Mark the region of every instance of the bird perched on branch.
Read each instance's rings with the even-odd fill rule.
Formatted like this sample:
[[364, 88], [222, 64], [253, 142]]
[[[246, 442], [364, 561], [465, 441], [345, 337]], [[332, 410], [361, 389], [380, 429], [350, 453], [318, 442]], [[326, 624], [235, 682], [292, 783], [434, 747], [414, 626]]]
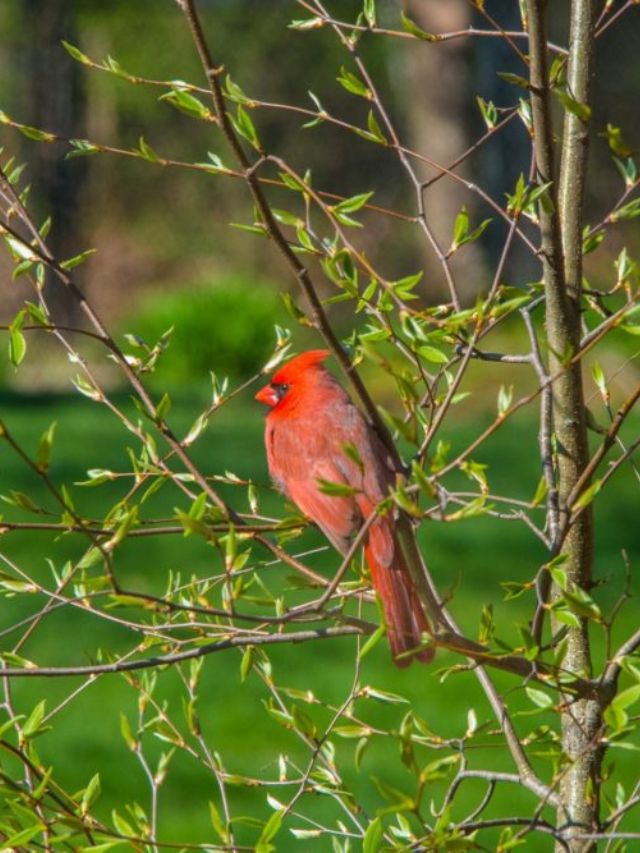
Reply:
[[[341, 554], [347, 554], [352, 538], [388, 496], [395, 480], [392, 466], [382, 442], [342, 387], [322, 364], [330, 354], [328, 350], [312, 350], [297, 356], [277, 371], [270, 383], [256, 394], [256, 399], [270, 408], [266, 420], [265, 439], [269, 471], [277, 487], [288, 496], [307, 517], [314, 521]], [[414, 658], [428, 663], [433, 657], [433, 649], [423, 647], [423, 634], [429, 627], [395, 533], [394, 511], [388, 508], [373, 518], [365, 533], [364, 548], [374, 587], [382, 603], [394, 662], [400, 667], [408, 665]]]

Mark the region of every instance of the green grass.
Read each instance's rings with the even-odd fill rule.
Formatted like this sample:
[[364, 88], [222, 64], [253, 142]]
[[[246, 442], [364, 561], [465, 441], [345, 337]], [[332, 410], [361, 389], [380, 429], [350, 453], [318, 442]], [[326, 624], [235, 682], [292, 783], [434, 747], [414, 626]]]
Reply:
[[[526, 623], [533, 599], [527, 596], [505, 603], [501, 580], [529, 581], [544, 558], [544, 549], [521, 522], [503, 522], [482, 516], [453, 524], [431, 522], [423, 526], [420, 540], [440, 590], [451, 592], [451, 609], [468, 634], [476, 637], [482, 605], [493, 605], [498, 637], [507, 642], [518, 643], [517, 623]], [[142, 769], [120, 736], [120, 712], [136, 726], [138, 693], [120, 676], [107, 676], [92, 683], [53, 718], [53, 729], [38, 738], [37, 748], [44, 765], [55, 765], [55, 778], [71, 792], [81, 788], [99, 771], [103, 790], [95, 811], [106, 819], [113, 807], [136, 801], [148, 809], [148, 789]], [[136, 441], [107, 411], [83, 399], [60, 397], [25, 398], [14, 396], [1, 399], [2, 420], [27, 452], [34, 455], [39, 437], [51, 421], [58, 421], [51, 473], [56, 484], [66, 483], [80, 512], [99, 518], [127, 489], [124, 480], [88, 489], [73, 484], [86, 478], [87, 469], [131, 470], [125, 449]], [[232, 650], [206, 658], [197, 710], [204, 735], [229, 772], [277, 778], [280, 752], [304, 767], [307, 754], [293, 734], [269, 718], [263, 707], [270, 693], [254, 673], [240, 681], [240, 653]], [[411, 704], [384, 704], [368, 699], [357, 700], [355, 711], [372, 726], [397, 731], [409, 707], [440, 737], [462, 737], [470, 708], [474, 707], [479, 722], [495, 723], [472, 674], [452, 674], [443, 681], [440, 670], [458, 660], [442, 652], [433, 667], [414, 666], [401, 672], [391, 665], [384, 642], [363, 660], [361, 683], [402, 694]], [[131, 632], [76, 609], [61, 608], [40, 622], [19, 653], [41, 665], [85, 664], [95, 660], [100, 649], [115, 653], [131, 646]], [[124, 587], [162, 594], [169, 571], [201, 577], [220, 571], [219, 554], [196, 537], [168, 536], [130, 541], [116, 551], [115, 569]], [[207, 475], [229, 470], [264, 486], [268, 481], [262, 443], [263, 420], [258, 405], [241, 402], [224, 407], [193, 450], [193, 456]], [[605, 583], [594, 593], [606, 613], [623, 589], [622, 547], [637, 557], [640, 539], [637, 527], [637, 485], [631, 473], [622, 472], [597, 501], [596, 577]], [[271, 650], [274, 681], [280, 686], [310, 690], [325, 703], [340, 704], [348, 694], [353, 676], [353, 640], [334, 640]], [[212, 775], [178, 750], [160, 796], [160, 837], [200, 843], [213, 840], [206, 802], [219, 799]], [[479, 449], [474, 459], [490, 464], [492, 491], [530, 499], [536, 488], [538, 469], [535, 429], [526, 416], [519, 417]], [[416, 781], [401, 762], [397, 737], [372, 738], [358, 772], [352, 759], [357, 740], [334, 738], [345, 781], [371, 814], [385, 805], [373, 777], [410, 794]], [[51, 586], [48, 557], [60, 568], [66, 559], [77, 559], [85, 546], [81, 536], [23, 532], [4, 535], [0, 552], [32, 576]], [[40, 481], [4, 442], [0, 444], [1, 492], [23, 491], [52, 513], [57, 508]], [[16, 712], [25, 714], [43, 697], [51, 710], [81, 684], [76, 678], [14, 681], [12, 689]], [[533, 709], [514, 679], [500, 674], [495, 680], [506, 691], [522, 734], [553, 718]], [[513, 770], [509, 756], [495, 746], [500, 742], [486, 731], [479, 734], [469, 756], [471, 766]], [[271, 813], [262, 788], [230, 786], [232, 812], [263, 819]], [[518, 786], [497, 792], [486, 816], [532, 813], [532, 796]], [[184, 690], [174, 669], [159, 673], [157, 695], [166, 702], [169, 715], [182, 724]], [[188, 510], [188, 502], [178, 490], [167, 484], [142, 508], [149, 516], [170, 516], [176, 506]], [[0, 624], [3, 629], [42, 606], [42, 599], [23, 595], [5, 598]], [[177, 398], [169, 419], [179, 434], [188, 428], [203, 402], [196, 394]], [[481, 414], [477, 423], [464, 423], [446, 432], [455, 453], [479, 431]], [[330, 798], [304, 799], [303, 810], [333, 821], [336, 811]], [[470, 785], [462, 791], [452, 816], [460, 816], [482, 797], [482, 785]], [[636, 778], [633, 754], [618, 750], [614, 759], [627, 784]], [[633, 603], [623, 611], [614, 635], [618, 639], [637, 626]], [[322, 543], [321, 535], [311, 529], [291, 546], [297, 553]], [[336, 567], [340, 559], [329, 550], [309, 561], [326, 573]], [[144, 741], [153, 760], [171, 745], [149, 734]], [[219, 487], [241, 511], [247, 508], [245, 490]], [[324, 707], [299, 703], [321, 727], [330, 718]], [[261, 507], [269, 512], [283, 505], [279, 497], [265, 490]], [[439, 750], [420, 749], [416, 754], [420, 766], [444, 755]], [[39, 519], [6, 505], [4, 519]], [[257, 836], [255, 828], [238, 825], [239, 838], [248, 843]], [[2, 649], [11, 650], [21, 631], [1, 635]], [[445, 783], [433, 782], [425, 793], [439, 801]], [[548, 839], [531, 838], [526, 849], [549, 849]], [[278, 837], [279, 850], [296, 844], [285, 829]], [[595, 660], [601, 661], [604, 651], [597, 635]], [[541, 758], [533, 759], [543, 775], [549, 771]], [[269, 584], [276, 575], [265, 567], [262, 575]], [[330, 849], [322, 840], [309, 849]], [[18, 771], [9, 760], [4, 770]], [[112, 612], [127, 617], [127, 609]]]

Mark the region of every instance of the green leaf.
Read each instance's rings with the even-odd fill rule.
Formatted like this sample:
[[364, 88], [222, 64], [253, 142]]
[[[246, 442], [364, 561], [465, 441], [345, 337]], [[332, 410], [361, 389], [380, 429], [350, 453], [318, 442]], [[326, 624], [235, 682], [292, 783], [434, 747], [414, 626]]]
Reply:
[[366, 686], [361, 689], [361, 695], [364, 697], [371, 698], [386, 704], [400, 704], [409, 703], [410, 700], [400, 695], [368, 686]]
[[639, 685], [635, 685], [620, 692], [615, 698], [612, 703], [617, 708], [625, 709], [636, 702], [640, 699], [640, 683]]
[[2, 842], [3, 846], [3, 850], [11, 851], [23, 846], [31, 841], [45, 829], [45, 825], [39, 822], [34, 825], [21, 830], [10, 837], [5, 837]]
[[367, 124], [370, 136], [367, 137], [381, 144], [385, 145], [387, 144], [387, 140], [374, 115], [373, 110], [370, 110], [368, 115]]
[[345, 213], [355, 212], [361, 209], [373, 195], [373, 192], [367, 192], [352, 197], [345, 200], [334, 206], [333, 210]]
[[[421, 271], [416, 274], [407, 276], [403, 278], [390, 283], [394, 291], [401, 299], [406, 300], [415, 299], [419, 297], [412, 292], [423, 277], [423, 271]], [[376, 286], [377, 282], [373, 281], [374, 291]], [[363, 295], [363, 298], [371, 298], [364, 295]]]
[[43, 434], [40, 439], [37, 453], [36, 462], [38, 470], [43, 472], [48, 470], [50, 461], [51, 453], [56, 426], [55, 420]]
[[247, 105], [251, 107], [255, 106], [255, 101], [247, 97], [242, 88], [231, 79], [230, 75], [227, 74], [225, 81], [225, 91], [230, 100], [234, 101], [235, 103]]
[[488, 129], [491, 130], [496, 125], [498, 118], [497, 110], [492, 101], [485, 101], [480, 96], [476, 96], [476, 101], [481, 112], [484, 121]]
[[245, 681], [252, 668], [255, 658], [255, 647], [248, 644], [242, 656], [240, 668], [240, 674], [241, 682]]
[[469, 220], [469, 215], [465, 205], [461, 210], [456, 217], [454, 224], [454, 228], [453, 239], [451, 245], [450, 252], [455, 250], [461, 243], [464, 239], [468, 232]]
[[159, 156], [145, 140], [143, 136], [139, 136], [138, 151], [144, 160], [156, 163], [161, 162], [161, 158]]
[[636, 217], [640, 216], [640, 198], [637, 198], [624, 205], [613, 212], [609, 217], [609, 221], [614, 222], [636, 218]]
[[637, 167], [635, 162], [630, 156], [624, 160], [614, 157], [613, 158], [614, 163], [621, 175], [627, 188], [633, 187], [637, 180], [638, 176]]
[[445, 364], [449, 362], [449, 357], [439, 349], [429, 345], [420, 345], [417, 350], [418, 354], [428, 361], [437, 364]]
[[93, 803], [98, 797], [100, 793], [100, 777], [97, 772], [92, 778], [83, 793], [81, 805], [81, 810], [82, 814], [86, 814]]
[[22, 135], [31, 140], [50, 143], [56, 140], [56, 136], [54, 134], [32, 126], [24, 125], [15, 123], [14, 125]]
[[370, 737], [373, 732], [367, 725], [349, 724], [351, 725], [339, 725], [333, 728], [333, 732], [337, 735], [344, 738], [349, 739], [364, 737]]
[[623, 139], [620, 128], [608, 123], [605, 131], [598, 134], [600, 136], [606, 139], [611, 150], [620, 157], [629, 157], [634, 152], [626, 143]]
[[262, 149], [253, 121], [243, 107], [240, 104], [237, 109], [237, 113], [235, 119], [231, 113], [228, 113], [237, 132], [251, 144], [259, 153]]
[[71, 57], [82, 64], [89, 65], [93, 64], [89, 57], [80, 51], [79, 48], [64, 40], [62, 40], [62, 44], [64, 48]]
[[9, 345], [9, 356], [12, 363], [16, 368], [20, 365], [26, 355], [27, 347], [25, 336], [23, 334], [19, 329], [14, 329], [10, 332]]
[[547, 481], [544, 475], [542, 475], [539, 481], [534, 495], [531, 502], [532, 507], [536, 507], [545, 499], [547, 495], [549, 490]]
[[339, 496], [350, 497], [358, 493], [359, 490], [345, 483], [341, 483], [328, 481], [322, 478], [316, 478], [320, 491], [331, 496]]
[[22, 727], [22, 736], [27, 739], [34, 737], [40, 730], [45, 712], [46, 701], [42, 699], [34, 708]]
[[373, 649], [386, 634], [386, 629], [384, 625], [380, 625], [376, 630], [367, 640], [360, 649], [359, 658], [361, 660]]
[[285, 810], [284, 808], [273, 813], [264, 826], [255, 848], [256, 853], [268, 853], [275, 848], [270, 843], [280, 830]]
[[553, 707], [554, 703], [553, 698], [541, 690], [526, 686], [525, 691], [532, 703], [543, 709], [549, 709]]
[[158, 422], [162, 422], [166, 417], [170, 410], [171, 406], [171, 400], [168, 392], [165, 392], [162, 397], [157, 406], [155, 412], [155, 420]]
[[365, 18], [367, 22], [370, 27], [376, 27], [376, 0], [364, 0], [363, 7], [363, 13]]
[[590, 106], [575, 99], [566, 89], [558, 88], [554, 88], [554, 93], [565, 109], [567, 111], [577, 116], [582, 122], [588, 122], [591, 117], [592, 111]]
[[593, 482], [589, 487], [582, 492], [574, 503], [573, 503], [571, 508], [573, 512], [584, 508], [591, 503], [601, 488], [602, 482], [599, 478]]
[[70, 270], [81, 264], [90, 256], [96, 252], [96, 249], [90, 249], [60, 263], [60, 267], [66, 271]]
[[126, 715], [121, 712], [120, 715], [120, 731], [123, 738], [129, 749], [133, 752], [137, 751], [138, 744], [136, 739], [133, 734], [129, 721]]
[[368, 826], [363, 838], [362, 853], [378, 853], [381, 844], [383, 833], [383, 826], [379, 817], [376, 817]]
[[513, 385], [511, 385], [507, 388], [503, 385], [501, 385], [498, 394], [498, 403], [497, 407], [499, 416], [503, 415], [507, 412], [511, 405], [513, 397]]
[[497, 72], [497, 76], [506, 82], [520, 87], [525, 89], [529, 89], [530, 85], [529, 81], [525, 78], [521, 76], [514, 73], [508, 72]]
[[325, 20], [319, 16], [308, 19], [303, 19], [293, 20], [288, 26], [288, 28], [303, 31], [314, 29], [319, 29], [325, 25]]
[[603, 241], [606, 235], [606, 231], [603, 229], [592, 233], [589, 226], [585, 226], [583, 233], [582, 251], [584, 255], [588, 254], [596, 250]]
[[364, 470], [364, 464], [362, 460], [361, 456], [356, 446], [352, 442], [348, 442], [342, 445], [342, 449], [346, 456], [354, 462], [358, 468], [362, 471]]
[[440, 36], [427, 32], [420, 27], [402, 11], [400, 15], [402, 26], [404, 31], [413, 35], [420, 39], [430, 42], [436, 42], [440, 41]]
[[347, 91], [372, 101], [373, 95], [369, 88], [354, 74], [342, 66], [339, 75], [336, 79]]
[[209, 800], [209, 813], [212, 825], [214, 830], [220, 839], [226, 844], [229, 839], [229, 835], [228, 830], [217, 808], [213, 802]]
[[196, 420], [181, 443], [185, 446], [189, 446], [195, 442], [206, 429], [208, 425], [208, 420], [206, 413], [202, 413]]
[[159, 100], [167, 102], [175, 108], [190, 116], [204, 120], [212, 120], [212, 115], [209, 109], [196, 97], [190, 93], [179, 88], [173, 88], [171, 91], [160, 96]]

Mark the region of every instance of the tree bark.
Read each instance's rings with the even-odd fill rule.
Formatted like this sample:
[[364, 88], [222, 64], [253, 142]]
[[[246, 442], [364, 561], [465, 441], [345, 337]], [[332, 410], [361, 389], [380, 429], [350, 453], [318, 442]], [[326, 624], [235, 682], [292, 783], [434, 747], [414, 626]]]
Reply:
[[[556, 477], [560, 512], [560, 531], [566, 531], [564, 541], [552, 544], [568, 558], [563, 567], [570, 582], [588, 590], [592, 584], [593, 527], [591, 512], [587, 509], [568, 527], [568, 498], [589, 461], [581, 364], [577, 362], [566, 363], [579, 348], [582, 265], [582, 211], [587, 164], [588, 136], [588, 117], [567, 111], [565, 115], [560, 176], [556, 189], [546, 50], [546, 0], [527, 0], [530, 40], [530, 76], [534, 129], [534, 142], [539, 183], [551, 183], [549, 204], [540, 204], [541, 243], [550, 375], [557, 376], [552, 386], [553, 424], [557, 445]], [[558, 826], [566, 829], [569, 850], [582, 852], [593, 849], [594, 844], [572, 836], [598, 831], [601, 708], [595, 699], [572, 700], [565, 695], [562, 717], [562, 746], [568, 763], [562, 770], [560, 790], [562, 804], [558, 814]], [[584, 105], [588, 104], [592, 51], [593, 0], [573, 0], [571, 7], [570, 53], [567, 76], [567, 89], [572, 98]], [[581, 618], [579, 626], [568, 628], [567, 651], [562, 666], [581, 677], [591, 677], [590, 641], [587, 620]], [[559, 597], [563, 591], [553, 588], [552, 597]], [[557, 849], [567, 849], [565, 843]]]
[[[464, 121], [469, 89], [470, 38], [460, 38], [437, 46], [418, 40], [408, 45], [407, 83], [409, 94], [407, 114], [411, 147], [446, 167], [470, 146], [469, 130]], [[424, 191], [424, 204], [429, 223], [442, 248], [446, 250], [452, 240], [454, 221], [464, 204], [473, 213], [475, 199], [462, 184], [445, 177]], [[427, 32], [443, 32], [463, 30], [472, 24], [472, 9], [468, 3], [457, 0], [439, 0], [429, 3], [413, 0], [407, 4], [407, 14]], [[464, 301], [469, 302], [482, 291], [485, 283], [482, 273], [484, 265], [480, 249], [476, 244], [470, 244], [451, 258], [450, 265]], [[424, 260], [430, 282], [441, 296], [447, 293], [446, 285], [430, 248], [425, 245]], [[434, 168], [418, 164], [417, 169], [423, 180], [434, 178], [438, 173]], [[458, 174], [470, 179], [468, 163], [456, 168]]]
[[[25, 0], [23, 11], [25, 26], [31, 27], [32, 35], [26, 58], [26, 75], [27, 103], [30, 107], [29, 123], [68, 138], [84, 137], [85, 103], [83, 79], [79, 64], [70, 58], [61, 44], [63, 39], [75, 43], [75, 4], [62, 0]], [[49, 244], [56, 259], [65, 259], [83, 251], [80, 204], [82, 184], [88, 170], [83, 157], [69, 161], [62, 158], [58, 145], [38, 145], [34, 150], [30, 166], [33, 184], [37, 188], [39, 205], [44, 213], [53, 217]], [[64, 288], [47, 271], [45, 288], [53, 316], [60, 323], [72, 324], [78, 317], [77, 306]]]

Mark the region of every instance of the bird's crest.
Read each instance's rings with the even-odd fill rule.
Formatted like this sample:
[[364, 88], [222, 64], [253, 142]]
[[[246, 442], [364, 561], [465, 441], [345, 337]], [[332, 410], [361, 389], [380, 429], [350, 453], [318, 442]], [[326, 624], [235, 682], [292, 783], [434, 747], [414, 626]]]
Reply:
[[311, 368], [317, 367], [332, 354], [329, 350], [319, 349], [304, 352], [294, 358], [281, 368], [272, 378], [272, 384], [286, 384], [299, 377]]

